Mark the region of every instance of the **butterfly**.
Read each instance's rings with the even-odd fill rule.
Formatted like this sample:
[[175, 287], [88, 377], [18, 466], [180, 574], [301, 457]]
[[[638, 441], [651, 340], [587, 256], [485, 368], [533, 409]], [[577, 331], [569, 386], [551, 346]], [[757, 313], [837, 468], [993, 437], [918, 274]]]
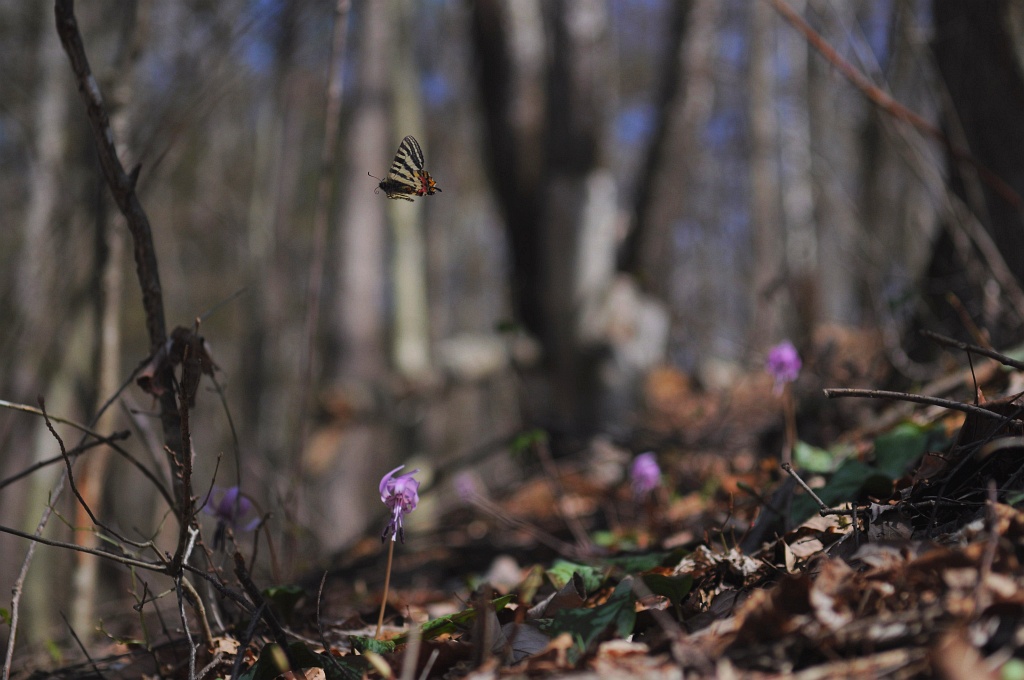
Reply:
[[375, 192], [383, 190], [389, 199], [400, 199], [412, 201], [412, 196], [424, 196], [433, 194], [442, 190], [436, 186], [435, 181], [424, 168], [424, 157], [421, 147], [415, 138], [411, 135], [405, 137], [400, 145], [385, 179], [381, 179], [367, 173], [372, 177], [379, 180], [378, 188]]

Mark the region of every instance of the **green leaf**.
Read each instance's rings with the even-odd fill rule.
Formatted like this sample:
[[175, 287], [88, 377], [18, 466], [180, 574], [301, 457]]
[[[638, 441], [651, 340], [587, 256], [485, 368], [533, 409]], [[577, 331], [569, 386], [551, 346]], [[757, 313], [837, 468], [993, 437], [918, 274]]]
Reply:
[[929, 429], [910, 423], [903, 423], [875, 439], [875, 464], [878, 470], [892, 479], [898, 479], [904, 475], [908, 467], [919, 459], [927, 449], [931, 438]]
[[1003, 665], [999, 672], [999, 677], [1003, 680], [1024, 680], [1024, 661], [1019, 659], [1011, 658]]
[[[1015, 506], [1022, 501], [1024, 501], [1024, 492], [1022, 492], [1008, 497], [1006, 501], [1007, 505]], [[4, 613], [0, 609], [0, 614]]]
[[654, 594], [663, 596], [668, 598], [674, 607], [679, 607], [682, 601], [690, 592], [694, 581], [693, 576], [689, 574], [677, 576], [670, 576], [662, 574], [650, 573], [642, 576], [644, 582]]
[[59, 666], [63, 661], [63, 654], [58, 644], [53, 640], [47, 640], [45, 643], [45, 647], [51, 658]]
[[648, 571], [664, 564], [666, 559], [673, 553], [661, 552], [650, 552], [650, 553], [631, 555], [624, 555], [608, 558], [603, 561], [627, 574]]
[[514, 333], [523, 330], [522, 325], [510, 319], [500, 319], [494, 325], [494, 330], [499, 333]]
[[830, 506], [854, 500], [858, 492], [869, 478], [877, 473], [876, 469], [858, 460], [848, 460], [841, 465], [825, 486], [816, 490], [817, 494], [825, 504]]
[[373, 637], [350, 635], [349, 640], [354, 650], [361, 653], [372, 652], [382, 655], [393, 653], [399, 643], [397, 639], [379, 640]]
[[0, 622], [5, 623], [3, 624], [11, 625], [12, 621], [12, 616], [9, 610], [4, 608], [0, 608]]
[[636, 618], [632, 589], [633, 577], [626, 577], [619, 584], [605, 603], [597, 607], [560, 610], [550, 621], [540, 627], [552, 637], [562, 633], [569, 633], [576, 644], [569, 652], [569, 658], [572, 663], [578, 661], [604, 633], [613, 627], [618, 637], [625, 637], [632, 633]]
[[[875, 465], [870, 465], [851, 458], [841, 463], [825, 486], [815, 491], [826, 505], [831, 507], [853, 500], [863, 494], [884, 497], [891, 493], [892, 482], [903, 476], [909, 467], [927, 451], [948, 446], [948, 439], [940, 426], [923, 427], [910, 423], [903, 423], [875, 439]], [[794, 499], [791, 510], [791, 519], [796, 522], [801, 522], [819, 510], [816, 504], [807, 494]]]
[[624, 536], [616, 532], [605, 530], [591, 531], [589, 535], [593, 545], [612, 550], [627, 550], [636, 549], [635, 541], [629, 536]]
[[[848, 459], [842, 463], [825, 486], [814, 490], [815, 492], [827, 506], [832, 507], [847, 502], [854, 501], [861, 492], [877, 495], [885, 495], [891, 487], [892, 478], [879, 472], [878, 469], [854, 459]], [[818, 511], [818, 506], [809, 495], [795, 497], [791, 509], [791, 519], [799, 524]]]
[[604, 579], [604, 570], [597, 567], [574, 563], [564, 560], [556, 560], [552, 566], [546, 573], [556, 589], [561, 589], [572, 579], [573, 573], [578, 573], [583, 580], [586, 592], [590, 593], [598, 590]]
[[512, 452], [516, 454], [520, 454], [529, 450], [534, 444], [547, 442], [547, 433], [543, 429], [537, 428], [533, 428], [519, 433], [514, 437], [510, 445]]
[[304, 589], [296, 585], [285, 585], [283, 586], [272, 586], [265, 589], [262, 594], [266, 597], [272, 608], [276, 614], [287, 621], [290, 621], [297, 605], [305, 593]]
[[366, 676], [370, 665], [364, 657], [352, 655], [340, 658], [325, 653], [318, 655], [323, 663], [319, 666], [324, 669], [328, 680], [360, 680]]
[[323, 668], [328, 680], [360, 680], [369, 666], [363, 657], [352, 656], [343, 658], [334, 657], [326, 653], [316, 654], [302, 642], [293, 642], [288, 647], [288, 656], [277, 643], [271, 643], [264, 646], [256, 663], [239, 676], [240, 680], [273, 680], [286, 671], [293, 670], [289, 662], [289, 655], [296, 668], [309, 668], [316, 667]]
[[[472, 607], [459, 612], [426, 622], [421, 627], [421, 639], [432, 639], [444, 634], [449, 634], [467, 630], [471, 625], [476, 616], [476, 611]], [[515, 595], [509, 594], [494, 599], [491, 602], [496, 612], [501, 611], [514, 599]], [[404, 634], [387, 641], [397, 646], [405, 643], [408, 639], [408, 634]], [[394, 650], [381, 651], [371, 648], [370, 651], [376, 651], [380, 653], [386, 653]], [[353, 636], [353, 643], [357, 639]]]
[[799, 470], [821, 473], [830, 472], [833, 468], [834, 461], [832, 456], [828, 451], [811, 445], [803, 441], [798, 440], [795, 445], [793, 451], [793, 461]]

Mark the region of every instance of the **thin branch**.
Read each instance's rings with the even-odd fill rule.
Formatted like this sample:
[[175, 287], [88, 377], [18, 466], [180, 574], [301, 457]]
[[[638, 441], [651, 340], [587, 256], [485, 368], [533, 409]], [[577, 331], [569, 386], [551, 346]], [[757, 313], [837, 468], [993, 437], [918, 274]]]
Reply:
[[323, 596], [323, 592], [328, 572], [324, 571], [317, 593], [316, 614], [316, 621], [321, 643], [326, 653], [330, 654], [331, 648], [326, 640], [321, 613], [321, 605]]
[[212, 630], [210, 626], [205, 606], [198, 592], [188, 579], [182, 577], [180, 580], [181, 585], [190, 603], [197, 614], [199, 622], [203, 635], [204, 641], [210, 649], [214, 649], [214, 643]]
[[107, 526], [98, 519], [78, 489], [73, 476], [72, 462], [69, 456], [62, 438], [58, 434], [52, 424], [45, 410], [45, 400], [40, 396], [39, 401], [46, 426], [53, 437], [57, 440], [66, 469], [67, 480], [76, 498], [91, 520], [93, 525], [107, 532], [120, 542], [132, 545], [137, 548], [143, 546], [122, 536], [113, 529]]
[[218, 577], [216, 573], [208, 572], [188, 564], [184, 564], [184, 570], [204, 580], [217, 590], [219, 594], [226, 598], [231, 600], [243, 610], [248, 613], [252, 612], [254, 609], [250, 602], [239, 592], [226, 586]]
[[[151, 356], [165, 344], [167, 338], [165, 316], [155, 248], [150, 223], [135, 191], [135, 177], [127, 175], [117, 155], [113, 133], [100, 88], [91, 70], [75, 15], [73, 0], [55, 0], [55, 22], [58, 35], [71, 64], [93, 134], [99, 163], [114, 200], [123, 216], [132, 235], [134, 259], [144, 307]], [[164, 440], [171, 459], [182, 454], [180, 424], [174, 393], [166, 389], [159, 399]], [[170, 383], [171, 367], [162, 368], [163, 375], [157, 378]], [[176, 489], [181, 497], [185, 495], [180, 489]]]
[[263, 612], [267, 607], [265, 600], [252, 614], [252, 618], [243, 638], [239, 640], [239, 647], [235, 659], [230, 677], [234, 680], [239, 677], [242, 662], [245, 656], [244, 652], [255, 635], [256, 628], [261, 620]]
[[944, 145], [953, 157], [969, 164], [978, 172], [980, 177], [1005, 201], [1019, 211], [1024, 209], [1024, 199], [1014, 189], [967, 150], [957, 145], [935, 125], [894, 98], [875, 84], [842, 56], [794, 10], [783, 0], [767, 0], [786, 21], [802, 34], [811, 46], [815, 49], [874, 104], [895, 118], [906, 122]]
[[822, 390], [827, 398], [857, 397], [896, 400], [936, 406], [1003, 422], [1012, 422], [1018, 424], [1024, 424], [1018, 419], [1008, 419], [1004, 416], [983, 407], [936, 397], [891, 391], [848, 388], [833, 388]]
[[[567, 495], [551, 453], [547, 436], [534, 443], [533, 450], [537, 455], [544, 471], [553, 497], [557, 499], [565, 498]], [[560, 502], [556, 501], [555, 506], [556, 511], [573, 536], [580, 551], [585, 554], [591, 554], [594, 550], [594, 546], [580, 520], [574, 513], [568, 513]]]
[[[0, 480], [0, 490], [7, 486], [28, 476], [38, 470], [53, 464], [59, 462], [63, 459], [63, 455], [60, 455], [39, 461], [11, 476]], [[130, 431], [125, 430], [113, 433], [110, 437], [82, 444], [71, 449], [67, 453], [68, 457], [72, 458], [76, 458], [92, 449], [110, 442], [127, 439], [130, 435]]]
[[100, 166], [115, 201], [126, 220], [133, 237], [137, 272], [142, 292], [151, 349], [155, 351], [167, 339], [161, 287], [149, 220], [136, 194], [134, 181], [125, 171], [117, 155], [112, 128], [99, 85], [92, 73], [74, 12], [74, 0], [55, 0], [56, 28], [76, 78], [79, 91], [83, 99], [95, 142]]
[[822, 501], [822, 500], [809, 485], [805, 482], [793, 468], [792, 464], [788, 462], [781, 463], [782, 469], [790, 475], [818, 505], [820, 513], [824, 513], [830, 510], [829, 506]]
[[1024, 370], [1024, 362], [1022, 362], [988, 348], [960, 341], [934, 332], [929, 330], [920, 330], [921, 334], [941, 345], [953, 347], [965, 352], [969, 352], [993, 359], [1007, 366], [1020, 370]]
[[288, 644], [286, 634], [272, 609], [267, 606], [267, 602], [260, 590], [252, 580], [246, 568], [244, 557], [237, 550], [234, 554], [235, 574], [244, 591], [254, 606], [258, 607], [262, 614], [262, 619], [267, 623], [272, 635], [277, 643], [289, 658], [289, 663], [293, 661], [288, 651]]
[[[228, 424], [232, 439], [232, 445], [236, 467], [236, 484], [240, 490], [242, 486], [241, 472], [242, 468], [240, 446], [238, 435], [230, 409], [228, 405], [224, 390], [217, 380], [215, 376], [211, 374], [210, 379], [213, 385], [221, 403]], [[212, 478], [216, 480], [216, 470]], [[219, 468], [220, 457], [218, 457], [218, 466]]]
[[101, 678], [106, 678], [93, 659], [72, 625], [71, 625], [66, 616], [62, 611], [60, 615], [70, 634], [78, 646], [83, 655], [91, 666], [96, 674]]
[[189, 667], [188, 680], [196, 680], [196, 645], [193, 640], [189, 626], [184, 604], [185, 597], [182, 586], [184, 579], [183, 575], [179, 574], [175, 579], [176, 583], [176, 590], [178, 605], [178, 612], [189, 650], [188, 669]]
[[[188, 586], [188, 590], [196, 599], [195, 605], [201, 612], [202, 622], [208, 632], [208, 625], [205, 620], [205, 609], [203, 609], [197, 593], [185, 577], [183, 572], [178, 569], [176, 562], [172, 562], [171, 569], [175, 570], [174, 575], [179, 608], [179, 613], [189, 648], [189, 680], [196, 680], [196, 668], [197, 646], [193, 640], [184, 608], [185, 590], [183, 584]], [[182, 563], [187, 563], [190, 557], [199, 533], [199, 529], [183, 523], [183, 526], [187, 526], [187, 543], [182, 556]]]
[[214, 670], [219, 665], [224, 661], [224, 653], [219, 651], [212, 657], [209, 663], [197, 672], [197, 678], [203, 679]]
[[[35, 549], [38, 543], [48, 543], [48, 539], [43, 539], [41, 535], [53, 511], [53, 505], [62, 493], [65, 479], [62, 475], [51, 494], [51, 503], [47, 504], [38, 523], [34, 534], [29, 534], [4, 527], [0, 524], [0, 530], [27, 538], [32, 541], [20, 568], [18, 576], [12, 589], [11, 618], [10, 627], [3, 667], [0, 671], [0, 680], [9, 680], [19, 620], [20, 602], [25, 580], [34, 556]], [[73, 544], [65, 544], [73, 549], [81, 550], [81, 547]]]
[[[85, 434], [100, 440], [104, 439], [104, 436], [84, 425], [72, 420], [53, 415], [49, 415], [50, 419], [54, 422], [67, 425]], [[0, 399], [0, 407], [32, 414], [42, 417], [44, 412], [39, 408], [15, 402], [12, 402]]]
[[[0, 532], [20, 537], [33, 542], [33, 546], [38, 543], [54, 547], [72, 550], [100, 557], [132, 567], [163, 573], [167, 573], [167, 564], [163, 562], [150, 562], [96, 549], [89, 548], [75, 544], [46, 538], [36, 534], [32, 534], [0, 524]], [[47, 510], [52, 512], [52, 504], [47, 506]]]
[[[179, 525], [179, 534], [177, 548], [171, 563], [172, 574], [176, 574], [187, 561], [185, 557], [185, 551], [189, 533], [194, 517], [194, 503], [192, 495], [192, 456], [188, 398], [180, 386], [174, 391], [179, 393], [177, 400], [179, 407], [179, 419], [181, 426], [181, 456], [176, 459], [172, 456], [176, 463], [175, 479], [179, 482], [176, 486], [178, 490], [177, 509]], [[183, 381], [184, 374], [187, 369], [183, 368]], [[183, 361], [183, 366], [187, 363]]]
[[[87, 444], [83, 443], [70, 450], [67, 455], [77, 455], [99, 444], [106, 444], [137, 468], [146, 478], [150, 480], [171, 507], [175, 505], [169, 493], [160, 480], [149, 470], [124, 449], [114, 442], [128, 437], [127, 432], [116, 432], [110, 435], [103, 435], [75, 421], [50, 414], [49, 419], [53, 422], [64, 424], [74, 428], [86, 435], [94, 438], [97, 442]], [[13, 476], [0, 481], [0, 489], [43, 466], [59, 461], [63, 457], [55, 457], [44, 461], [40, 461], [29, 468]], [[0, 407], [32, 414], [43, 417], [43, 411], [35, 407], [0, 399]]]
[[101, 417], [106, 411], [117, 399], [124, 391], [127, 387], [131, 385], [141, 370], [146, 366], [147, 362], [142, 360], [131, 373], [125, 381], [100, 407], [94, 415], [90, 422], [90, 427], [95, 426]]

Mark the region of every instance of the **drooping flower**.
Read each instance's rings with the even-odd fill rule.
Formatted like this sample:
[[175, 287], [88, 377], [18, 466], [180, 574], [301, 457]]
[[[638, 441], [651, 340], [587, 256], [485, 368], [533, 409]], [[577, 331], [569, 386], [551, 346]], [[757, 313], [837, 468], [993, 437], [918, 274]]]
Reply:
[[802, 367], [802, 362], [796, 349], [790, 341], [786, 340], [778, 344], [770, 349], [766, 361], [766, 370], [775, 380], [774, 390], [776, 394], [781, 394], [785, 385], [796, 380]]
[[647, 452], [639, 455], [635, 458], [630, 468], [630, 476], [635, 498], [639, 500], [644, 498], [653, 492], [661, 483], [661, 471], [653, 452]]
[[226, 529], [250, 531], [256, 528], [262, 520], [258, 517], [245, 521], [253, 512], [253, 503], [241, 493], [239, 487], [233, 486], [226, 489], [215, 489], [214, 493], [203, 507], [203, 512], [216, 517], [217, 525], [214, 536], [214, 548], [218, 549], [224, 542]]
[[382, 478], [379, 487], [382, 502], [391, 510], [391, 517], [382, 534], [382, 542], [390, 537], [392, 541], [399, 539], [404, 543], [404, 532], [403, 519], [405, 515], [413, 511], [419, 502], [418, 489], [420, 482], [412, 476], [420, 471], [417, 469], [409, 473], [397, 477], [393, 475], [406, 466], [401, 465], [388, 473]]

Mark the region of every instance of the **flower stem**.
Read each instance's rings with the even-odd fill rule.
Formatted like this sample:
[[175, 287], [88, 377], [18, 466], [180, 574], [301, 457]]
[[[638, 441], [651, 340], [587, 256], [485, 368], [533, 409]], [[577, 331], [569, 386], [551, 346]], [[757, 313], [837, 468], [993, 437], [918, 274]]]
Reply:
[[386, 573], [383, 594], [380, 611], [374, 638], [379, 640], [383, 623], [386, 604], [388, 597], [391, 572], [394, 548], [396, 541], [390, 540], [386, 568]]
[[792, 455], [795, 447], [797, 435], [796, 428], [795, 403], [791, 389], [791, 385], [787, 383], [784, 388], [783, 396], [783, 400], [785, 423], [785, 435], [783, 455], [783, 464], [792, 464]]

